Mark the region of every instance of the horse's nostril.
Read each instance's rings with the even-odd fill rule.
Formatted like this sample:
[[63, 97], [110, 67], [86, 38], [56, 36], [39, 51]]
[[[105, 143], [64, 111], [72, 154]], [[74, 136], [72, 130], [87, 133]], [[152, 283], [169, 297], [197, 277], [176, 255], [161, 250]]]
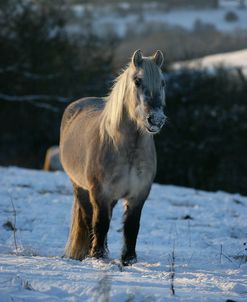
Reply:
[[160, 113], [156, 114], [152, 114], [148, 115], [147, 120], [147, 121], [150, 126], [154, 126], [160, 128], [162, 127], [165, 121], [165, 115]]
[[147, 119], [148, 123], [151, 125], [156, 125], [154, 123], [154, 119], [153, 121], [152, 116], [149, 116]]

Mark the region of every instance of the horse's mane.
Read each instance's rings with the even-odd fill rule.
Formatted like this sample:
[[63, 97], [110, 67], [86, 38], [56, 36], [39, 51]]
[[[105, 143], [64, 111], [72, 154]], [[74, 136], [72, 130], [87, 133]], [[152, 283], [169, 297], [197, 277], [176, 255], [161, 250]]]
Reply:
[[[136, 94], [134, 90], [134, 85], [132, 77], [135, 71], [135, 66], [130, 63], [121, 73], [115, 80], [112, 88], [109, 94], [105, 99], [106, 103], [104, 108], [102, 112], [100, 127], [100, 136], [102, 141], [108, 138], [108, 139], [112, 140], [115, 146], [120, 136], [119, 128], [125, 109], [131, 120], [135, 118], [135, 114]], [[144, 57], [142, 65], [143, 73], [145, 76], [143, 80], [150, 91], [154, 91], [160, 83], [160, 71], [154, 61], [149, 57]]]
[[129, 87], [128, 83], [129, 79], [128, 80], [129, 70], [129, 65], [115, 80], [112, 88], [109, 94], [105, 99], [106, 102], [105, 107], [102, 113], [102, 118], [100, 126], [100, 134], [102, 141], [108, 138], [110, 138], [115, 144], [119, 135], [118, 131], [121, 120], [123, 115], [124, 105], [124, 101], [127, 96], [128, 91]]

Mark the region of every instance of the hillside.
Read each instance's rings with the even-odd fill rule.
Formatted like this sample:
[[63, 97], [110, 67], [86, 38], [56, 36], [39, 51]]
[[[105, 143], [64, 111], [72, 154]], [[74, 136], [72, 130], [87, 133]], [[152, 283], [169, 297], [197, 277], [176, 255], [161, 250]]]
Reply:
[[[103, 5], [96, 6], [89, 4], [85, 6], [83, 5], [74, 5], [73, 10], [75, 17], [78, 20], [72, 26], [68, 27], [69, 32], [76, 32], [80, 31], [83, 20], [89, 16], [93, 18], [92, 26], [97, 33], [101, 35], [107, 35], [112, 31], [120, 37], [124, 37], [130, 29], [141, 33], [145, 24], [154, 24], [174, 26], [178, 26], [190, 30], [197, 27], [200, 24], [209, 24], [213, 26], [218, 30], [222, 32], [233, 32], [240, 29], [245, 29], [247, 25], [247, 9], [238, 9], [235, 7], [221, 7], [218, 9], [176, 9], [170, 10], [151, 2], [141, 7], [135, 8], [125, 3], [119, 6], [107, 5], [101, 6]], [[230, 22], [225, 19], [230, 10], [236, 16], [236, 20]]]
[[203, 57], [201, 58], [187, 61], [179, 62], [174, 63], [172, 66], [173, 69], [178, 70], [182, 68], [197, 69], [204, 69], [213, 70], [214, 68], [221, 67], [225, 67], [228, 69], [241, 69], [244, 74], [247, 75], [247, 49], [237, 51], [217, 54]]
[[[121, 217], [122, 211], [121, 202], [115, 209], [110, 229], [109, 240], [110, 258], [106, 260], [87, 259], [81, 262], [61, 258], [68, 231], [72, 198], [71, 186], [65, 174], [61, 172], [52, 173], [9, 167], [11, 168], [0, 168], [0, 296], [0, 302], [15, 301], [173, 301], [204, 301], [221, 302], [230, 299], [237, 302], [246, 301], [247, 289], [246, 237], [247, 233], [247, 198], [237, 194], [230, 194], [223, 192], [206, 192], [182, 187], [154, 185], [143, 212], [137, 250], [139, 257], [138, 263], [130, 267], [121, 267], [119, 260], [121, 245]], [[13, 241], [16, 235], [16, 247]]]

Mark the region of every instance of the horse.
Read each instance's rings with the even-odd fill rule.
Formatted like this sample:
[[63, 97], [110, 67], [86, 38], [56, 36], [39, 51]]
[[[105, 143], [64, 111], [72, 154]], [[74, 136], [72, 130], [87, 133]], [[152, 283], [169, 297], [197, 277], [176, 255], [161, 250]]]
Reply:
[[43, 169], [47, 171], [54, 171], [63, 170], [63, 167], [62, 167], [59, 155], [60, 154], [59, 147], [57, 146], [52, 146], [48, 148], [46, 152], [44, 164]]
[[153, 136], [160, 131], [166, 120], [164, 112], [165, 100], [165, 83], [161, 67], [163, 63], [163, 54], [159, 49], [151, 57], [144, 57], [141, 50], [136, 50], [127, 66], [116, 79], [110, 92], [106, 97], [91, 97], [83, 98], [71, 103], [65, 110], [62, 119], [60, 137], [60, 156], [63, 167], [73, 185], [74, 198], [69, 236], [65, 249], [65, 257], [81, 260], [87, 257], [104, 258], [108, 256], [107, 235], [113, 209], [119, 199], [124, 199], [124, 216], [123, 227], [124, 243], [121, 256], [122, 265], [131, 265], [137, 261], [136, 248], [137, 237], [139, 230], [142, 208], [149, 194], [156, 172], [156, 153]]

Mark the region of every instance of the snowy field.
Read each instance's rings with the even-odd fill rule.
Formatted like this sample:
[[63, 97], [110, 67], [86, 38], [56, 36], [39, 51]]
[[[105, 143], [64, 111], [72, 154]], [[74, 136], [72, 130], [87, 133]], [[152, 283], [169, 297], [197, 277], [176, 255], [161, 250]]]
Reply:
[[144, 207], [137, 247], [139, 262], [130, 267], [121, 267], [119, 260], [122, 240], [121, 233], [121, 222], [122, 208], [121, 201], [115, 209], [109, 233], [109, 259], [104, 261], [93, 259], [87, 259], [81, 262], [62, 258], [69, 227], [72, 198], [71, 186], [64, 172], [53, 173], [13, 168], [0, 168], [0, 302], [15, 301], [127, 301], [201, 301], [224, 302], [230, 299], [237, 302], [247, 302], [247, 265], [246, 261], [247, 221], [247, 198], [240, 195], [221, 192], [212, 193], [174, 186], [163, 186], [154, 184], [149, 198]]
[[243, 74], [247, 77], [247, 49], [243, 50], [225, 53], [221, 53], [207, 56], [197, 59], [179, 62], [172, 64], [172, 68], [175, 70], [180, 70], [181, 68], [192, 69], [206, 69], [211, 72], [212, 71], [216, 68], [221, 67], [227, 68], [228, 70], [232, 70], [241, 69]]
[[[148, 7], [144, 7], [138, 11], [132, 11], [127, 5], [126, 7], [122, 6], [120, 13], [110, 5], [99, 6], [87, 5], [73, 5], [73, 11], [78, 21], [77, 25], [68, 27], [70, 32], [80, 32], [83, 28], [84, 25], [80, 26], [86, 18], [90, 15], [94, 20], [92, 25], [94, 29], [98, 34], [103, 35], [113, 31], [120, 37], [124, 37], [129, 29], [133, 29], [138, 32], [142, 31], [145, 24], [168, 24], [171, 26], [179, 26], [191, 30], [195, 28], [199, 22], [214, 25], [219, 31], [226, 32], [231, 32], [238, 29], [247, 29], [247, 7], [243, 9], [225, 6], [218, 9], [207, 9], [165, 10], [162, 8], [154, 6], [150, 4]], [[237, 16], [237, 20], [230, 22], [226, 21], [225, 16], [230, 10]]]

